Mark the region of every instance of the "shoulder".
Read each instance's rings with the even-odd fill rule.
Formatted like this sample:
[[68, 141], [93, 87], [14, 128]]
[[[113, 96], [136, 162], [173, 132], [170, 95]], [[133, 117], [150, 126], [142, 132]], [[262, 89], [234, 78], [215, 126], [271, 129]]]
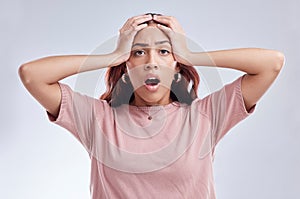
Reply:
[[82, 92], [78, 91], [75, 90], [68, 85], [63, 83], [59, 83], [61, 89], [62, 97], [62, 102], [68, 103], [73, 105], [76, 106], [83, 108], [88, 106], [96, 108], [96, 107], [102, 109], [102, 112], [104, 109], [107, 110], [112, 108], [106, 100], [102, 100], [98, 98], [94, 97], [91, 96]]
[[243, 102], [243, 99], [241, 89], [242, 80], [243, 76], [240, 76], [234, 80], [224, 85], [220, 88], [217, 90], [207, 95], [203, 98], [197, 98], [193, 101], [192, 106], [197, 107], [199, 111], [205, 114], [209, 115], [214, 107], [225, 107], [229, 105], [227, 104], [233, 100], [234, 100], [238, 102]]

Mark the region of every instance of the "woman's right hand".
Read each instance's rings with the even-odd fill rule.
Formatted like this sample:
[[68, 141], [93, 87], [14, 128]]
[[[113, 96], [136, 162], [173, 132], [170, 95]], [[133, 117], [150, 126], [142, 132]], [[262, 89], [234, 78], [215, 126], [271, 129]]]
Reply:
[[141, 15], [132, 17], [127, 20], [123, 26], [119, 31], [119, 36], [117, 45], [116, 49], [113, 53], [115, 56], [115, 58], [112, 62], [111, 66], [116, 66], [128, 60], [129, 59], [133, 41], [135, 36], [137, 32], [144, 28], [148, 26], [146, 22], [150, 20], [152, 20], [152, 18], [151, 14], [146, 14], [148, 15]]

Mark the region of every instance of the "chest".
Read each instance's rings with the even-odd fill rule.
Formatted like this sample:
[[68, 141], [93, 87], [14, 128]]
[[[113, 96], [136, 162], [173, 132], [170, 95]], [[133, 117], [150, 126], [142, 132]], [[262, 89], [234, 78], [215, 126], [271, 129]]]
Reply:
[[[175, 164], [175, 170], [181, 167], [181, 171], [186, 168], [195, 170], [186, 166], [189, 161], [192, 168], [195, 162], [211, 152], [210, 141], [210, 122], [207, 117], [194, 110], [186, 109], [177, 109], [174, 111], [160, 113], [160, 117], [153, 118], [152, 120], [145, 124], [139, 118], [132, 115], [123, 110], [115, 113], [112, 121], [108, 123], [103, 123], [94, 137], [93, 151], [94, 157], [102, 162], [109, 167], [125, 172], [136, 173], [142, 173], [160, 170], [180, 160], [182, 164]], [[175, 171], [166, 169], [166, 174]]]

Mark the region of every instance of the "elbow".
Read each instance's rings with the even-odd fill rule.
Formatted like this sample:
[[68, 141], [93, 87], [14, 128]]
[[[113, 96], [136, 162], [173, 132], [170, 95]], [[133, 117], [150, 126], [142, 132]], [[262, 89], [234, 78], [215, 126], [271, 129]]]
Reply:
[[283, 53], [278, 51], [275, 52], [275, 56], [274, 58], [275, 62], [273, 66], [273, 70], [277, 73], [279, 73], [283, 67], [285, 63], [285, 57]]
[[19, 68], [18, 70], [18, 74], [20, 78], [24, 85], [28, 85], [32, 80], [31, 75], [32, 77], [31, 72], [30, 65], [26, 64], [22, 64]]

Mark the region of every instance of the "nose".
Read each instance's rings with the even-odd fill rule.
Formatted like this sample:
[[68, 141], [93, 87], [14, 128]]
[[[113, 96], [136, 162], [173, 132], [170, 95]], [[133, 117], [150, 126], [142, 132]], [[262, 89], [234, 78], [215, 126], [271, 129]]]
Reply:
[[145, 64], [144, 69], [148, 71], [149, 70], [155, 70], [159, 69], [159, 67], [157, 61], [155, 59], [155, 53], [153, 53], [153, 51], [149, 53], [148, 57], [147, 64]]
[[150, 64], [146, 64], [144, 67], [144, 68], [146, 71], [153, 70], [158, 70], [159, 68], [160, 67], [156, 64], [148, 63]]

